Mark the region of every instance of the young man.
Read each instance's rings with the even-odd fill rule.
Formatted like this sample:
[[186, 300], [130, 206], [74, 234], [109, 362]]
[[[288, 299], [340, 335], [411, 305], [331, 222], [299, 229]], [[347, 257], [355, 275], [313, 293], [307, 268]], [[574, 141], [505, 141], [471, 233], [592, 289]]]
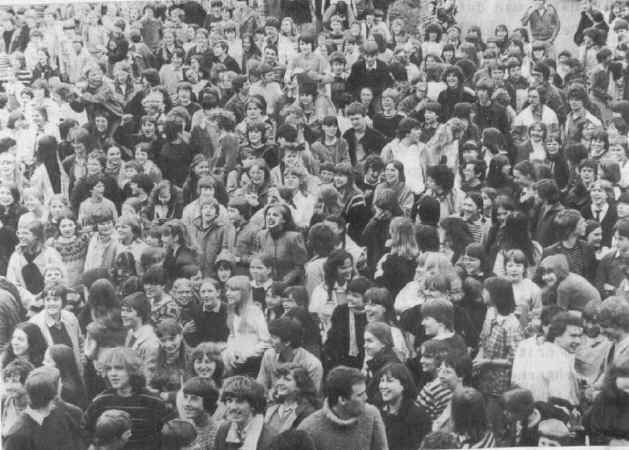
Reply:
[[240, 68], [237, 62], [228, 54], [229, 46], [227, 42], [223, 40], [216, 42], [213, 48], [213, 51], [215, 59], [215, 63], [219, 63], [224, 65], [228, 71], [231, 71], [237, 73], [241, 73]]
[[84, 271], [99, 268], [111, 268], [117, 255], [122, 249], [115, 230], [115, 215], [108, 207], [99, 207], [91, 217], [92, 222], [95, 226], [97, 231], [90, 240], [85, 260]]
[[79, 450], [85, 448], [80, 431], [81, 412], [79, 408], [56, 399], [59, 392], [59, 383], [60, 375], [58, 369], [51, 367], [40, 367], [31, 371], [25, 381], [25, 388], [28, 395], [28, 406], [9, 431], [4, 441], [4, 448], [8, 450], [33, 450], [58, 449]]
[[363, 47], [364, 59], [360, 60], [353, 65], [349, 76], [346, 83], [346, 90], [357, 97], [361, 89], [365, 87], [371, 88], [375, 98], [379, 98], [382, 92], [393, 85], [393, 78], [386, 64], [377, 58], [378, 54], [378, 45], [374, 42], [366, 42]]
[[553, 44], [559, 32], [561, 24], [559, 16], [555, 8], [544, 0], [534, 0], [521, 19], [522, 26], [530, 26], [532, 40], [539, 41], [545, 43], [547, 47], [547, 52], [554, 54]]
[[364, 105], [358, 102], [355, 102], [346, 107], [345, 113], [351, 123], [352, 127], [343, 134], [343, 138], [347, 141], [349, 147], [348, 151], [352, 165], [363, 162], [367, 156], [374, 154], [380, 154], [386, 142], [384, 136], [379, 132], [368, 126], [366, 122], [366, 110]]
[[616, 223], [615, 228], [614, 239], [616, 250], [612, 251], [605, 255], [599, 263], [596, 273], [595, 285], [604, 297], [614, 293], [626, 276], [627, 270], [629, 267], [629, 219], [621, 219]]
[[516, 388], [506, 392], [502, 396], [505, 417], [509, 423], [504, 433], [502, 432], [503, 442], [498, 442], [499, 445], [510, 446], [525, 446], [536, 447], [538, 439], [538, 427], [542, 419], [541, 413], [535, 406], [534, 400], [531, 392], [525, 389]]
[[150, 302], [144, 293], [138, 292], [125, 297], [122, 301], [121, 314], [123, 327], [128, 330], [125, 342], [125, 347], [135, 351], [145, 366], [153, 367], [157, 359], [160, 347], [160, 342], [155, 333], [152, 325], [149, 323], [151, 310]]
[[301, 324], [294, 319], [283, 317], [270, 322], [269, 327], [269, 332], [271, 336], [271, 348], [265, 351], [262, 360], [257, 380], [269, 391], [276, 381], [276, 370], [280, 364], [289, 363], [293, 363], [298, 364], [306, 369], [317, 390], [320, 391], [322, 386], [323, 370], [321, 361], [302, 347], [302, 331]]
[[385, 427], [379, 412], [374, 406], [366, 403], [366, 388], [365, 379], [360, 370], [344, 366], [338, 366], [331, 370], [326, 379], [326, 398], [324, 407], [308, 417], [300, 424], [298, 428], [307, 432], [311, 437], [317, 450], [324, 450], [334, 448], [355, 448], [377, 450], [388, 450]]
[[183, 418], [192, 422], [198, 435], [194, 442], [190, 444], [190, 448], [204, 448], [203, 446], [214, 442], [219, 425], [212, 417], [216, 409], [219, 393], [210, 380], [194, 377], [185, 382], [182, 388], [183, 394]]

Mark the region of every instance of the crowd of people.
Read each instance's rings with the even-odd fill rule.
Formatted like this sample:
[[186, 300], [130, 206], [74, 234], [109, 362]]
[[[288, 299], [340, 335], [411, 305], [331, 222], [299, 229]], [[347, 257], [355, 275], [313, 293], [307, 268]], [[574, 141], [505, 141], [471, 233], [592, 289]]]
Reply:
[[561, 17], [548, 0], [531, 0], [517, 28], [500, 25], [487, 37], [478, 26], [461, 27], [455, 1], [307, 0], [170, 0], [156, 3], [133, 2], [2, 7], [0, 13], [0, 263], [1, 434], [6, 450], [152, 450], [406, 450], [508, 446], [629, 445], [629, 0], [583, 1], [571, 48], [557, 48]]

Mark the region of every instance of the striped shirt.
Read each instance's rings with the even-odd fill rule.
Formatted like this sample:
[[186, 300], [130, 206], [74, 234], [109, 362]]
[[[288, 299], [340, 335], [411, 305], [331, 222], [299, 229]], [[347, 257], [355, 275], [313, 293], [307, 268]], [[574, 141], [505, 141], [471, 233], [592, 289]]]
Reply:
[[418, 396], [417, 401], [428, 413], [432, 421], [434, 421], [438, 418], [449, 403], [453, 394], [451, 390], [442, 385], [442, 384], [437, 377], [423, 387]]
[[93, 434], [97, 418], [106, 410], [111, 409], [123, 410], [130, 414], [132, 421], [132, 434], [126, 448], [139, 450], [159, 448], [160, 435], [163, 424], [175, 416], [174, 412], [169, 410], [164, 402], [158, 397], [144, 389], [139, 392], [128, 397], [119, 396], [114, 389], [107, 389], [96, 397], [86, 411], [84, 417], [84, 427], [88, 434]]

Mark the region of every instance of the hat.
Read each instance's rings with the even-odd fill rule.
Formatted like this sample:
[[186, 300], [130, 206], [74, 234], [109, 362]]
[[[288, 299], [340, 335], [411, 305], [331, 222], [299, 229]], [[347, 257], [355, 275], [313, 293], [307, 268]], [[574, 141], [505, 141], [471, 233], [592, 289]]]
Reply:
[[391, 327], [385, 323], [381, 322], [372, 322], [366, 325], [365, 331], [370, 333], [383, 344], [386, 348], [390, 349], [393, 348], [393, 339], [391, 329]]
[[568, 438], [570, 434], [568, 427], [561, 421], [557, 419], [548, 419], [539, 423], [538, 428], [538, 432], [540, 436], [542, 436], [557, 440], [562, 440]]
[[534, 411], [535, 405], [531, 391], [525, 389], [521, 389], [513, 389], [504, 393], [503, 396], [505, 409], [518, 418], [524, 418], [529, 416]]

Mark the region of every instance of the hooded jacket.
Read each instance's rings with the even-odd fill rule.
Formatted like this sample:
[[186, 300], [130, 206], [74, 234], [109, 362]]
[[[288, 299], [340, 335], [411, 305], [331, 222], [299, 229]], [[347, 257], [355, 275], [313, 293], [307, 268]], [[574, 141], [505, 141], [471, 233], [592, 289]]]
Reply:
[[570, 272], [567, 258], [562, 254], [557, 254], [546, 257], [541, 261], [540, 268], [547, 270], [551, 270], [556, 276], [558, 280], [556, 284], [557, 298], [557, 304], [569, 310], [583, 311], [587, 303], [592, 300], [601, 301], [601, 297], [597, 289], [583, 277], [577, 274]]

